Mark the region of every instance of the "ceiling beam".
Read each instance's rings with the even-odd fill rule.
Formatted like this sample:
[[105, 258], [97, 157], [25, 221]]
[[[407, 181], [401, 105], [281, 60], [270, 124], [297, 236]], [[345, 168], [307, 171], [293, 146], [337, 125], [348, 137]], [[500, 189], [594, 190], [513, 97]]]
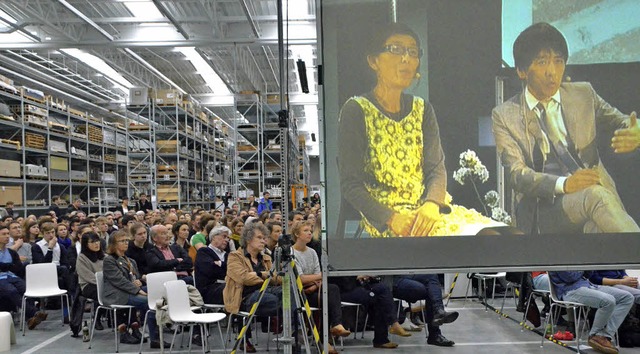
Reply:
[[240, 0], [240, 3], [242, 7], [244, 14], [245, 12], [246, 19], [249, 23], [254, 34], [256, 38], [261, 38], [258, 27], [256, 23], [253, 18], [252, 14], [251, 14], [247, 4], [246, 0]]
[[177, 30], [185, 39], [189, 39], [190, 37], [186, 30], [182, 27], [180, 23], [162, 3], [160, 0], [152, 0], [152, 1], [161, 14], [166, 17]]
[[[273, 45], [277, 44], [277, 38], [262, 38], [258, 39], [236, 38], [228, 38], [220, 39], [210, 38], [204, 39], [177, 40], [163, 41], [123, 40], [115, 40], [111, 42], [102, 40], [88, 40], [80, 42], [72, 41], [63, 41], [55, 40], [36, 43], [34, 42], [18, 42], [0, 43], [0, 48], [9, 50], [24, 49], [47, 49], [76, 48], [80, 49], [87, 48], [143, 48], [154, 47], [158, 48], [183, 47], [203, 47], [229, 44], [228, 45], [236, 44], [262, 46], [263, 45]], [[301, 38], [299, 39], [289, 39], [289, 45], [317, 45], [317, 38]]]
[[97, 31], [106, 38], [111, 41], [113, 41], [114, 37], [100, 26], [85, 15], [79, 10], [65, 0], [58, 0], [59, 3], [72, 12], [86, 23]]

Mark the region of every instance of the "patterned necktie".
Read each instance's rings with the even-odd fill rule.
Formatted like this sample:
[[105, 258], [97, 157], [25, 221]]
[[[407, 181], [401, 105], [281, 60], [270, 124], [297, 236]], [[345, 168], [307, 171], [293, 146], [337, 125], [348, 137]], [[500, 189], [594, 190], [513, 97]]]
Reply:
[[547, 114], [545, 108], [540, 101], [537, 106], [536, 106], [540, 113], [540, 118], [543, 128], [549, 139], [551, 145], [559, 160], [570, 173], [573, 173], [579, 169], [580, 169], [580, 165], [569, 152], [566, 141], [560, 133], [557, 125]]

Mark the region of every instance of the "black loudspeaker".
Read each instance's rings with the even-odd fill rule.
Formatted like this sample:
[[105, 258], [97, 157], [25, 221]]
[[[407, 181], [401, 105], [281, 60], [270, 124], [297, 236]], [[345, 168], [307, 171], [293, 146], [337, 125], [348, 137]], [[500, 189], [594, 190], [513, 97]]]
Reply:
[[305, 62], [301, 59], [298, 59], [296, 63], [298, 71], [301, 88], [302, 92], [305, 93], [309, 93], [308, 81], [307, 77], [306, 68]]
[[288, 111], [286, 110], [281, 110], [279, 111], [278, 112], [278, 119], [279, 117], [278, 126], [280, 128], [288, 128]]
[[315, 133], [311, 133], [311, 138], [312, 142], [316, 142], [316, 137]]

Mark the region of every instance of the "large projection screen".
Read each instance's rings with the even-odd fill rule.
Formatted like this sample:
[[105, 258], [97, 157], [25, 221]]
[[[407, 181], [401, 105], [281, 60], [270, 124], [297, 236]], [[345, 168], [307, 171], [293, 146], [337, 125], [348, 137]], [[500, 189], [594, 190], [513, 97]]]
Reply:
[[[481, 235], [474, 235], [481, 227], [456, 228], [457, 236], [428, 237], [412, 234], [407, 237], [375, 237], [389, 234], [370, 235], [366, 226], [381, 226], [373, 221], [363, 223], [363, 214], [345, 193], [355, 193], [355, 189], [340, 189], [346, 174], [340, 170], [338, 161], [347, 157], [353, 159], [353, 151], [362, 147], [361, 142], [373, 141], [364, 128], [360, 133], [349, 130], [346, 140], [339, 121], [343, 107], [350, 98], [359, 97], [368, 110], [380, 110], [375, 102], [367, 106], [376, 97], [373, 89], [379, 82], [366, 55], [369, 44], [377, 31], [396, 16], [397, 22], [405, 24], [418, 36], [422, 53], [416, 70], [421, 76], [404, 90], [405, 94], [421, 98], [433, 106], [445, 161], [447, 191], [453, 198], [453, 203], [466, 210], [474, 209], [484, 213], [473, 189], [468, 185], [461, 186], [452, 179], [460, 154], [467, 149], [476, 151], [491, 174], [489, 180], [478, 188], [480, 195], [497, 188], [496, 173], [497, 159], [495, 146], [485, 144], [493, 138], [485, 136], [496, 98], [495, 77], [506, 76], [505, 100], [522, 91], [514, 72], [503, 70], [502, 58], [512, 55], [501, 51], [504, 14], [501, 0], [479, 1], [367, 0], [321, 0], [321, 12], [323, 125], [325, 193], [326, 232], [330, 269], [337, 272], [354, 273], [361, 271], [393, 272], [400, 271], [429, 272], [449, 270], [520, 270], [581, 268], [585, 269], [629, 267], [640, 264], [640, 235], [636, 232], [602, 233], [583, 233], [572, 225], [553, 231], [532, 234], [530, 230], [503, 227], [496, 223], [483, 224], [491, 231]], [[355, 161], [357, 166], [364, 165], [368, 170], [361, 173], [367, 191], [375, 191], [376, 183], [371, 181], [367, 173], [373, 174], [370, 160], [363, 156], [363, 161]], [[639, 187], [635, 176], [610, 171], [619, 185]], [[623, 161], [640, 165], [637, 152], [627, 155]], [[625, 208], [638, 209], [638, 200], [623, 199]], [[636, 94], [633, 107], [618, 107], [625, 114], [637, 108], [638, 98]], [[620, 166], [620, 157], [604, 152], [600, 155], [613, 158], [614, 166]], [[399, 45], [404, 57], [410, 54], [405, 42], [405, 47]], [[616, 76], [600, 87], [616, 85]], [[374, 121], [361, 123], [361, 127], [376, 127]], [[554, 2], [539, 0], [529, 0], [530, 4]], [[511, 200], [505, 200], [506, 208], [510, 213]], [[557, 1], [565, 7], [574, 1]], [[616, 97], [605, 97], [605, 101], [616, 102]], [[595, 7], [607, 1], [591, 1]], [[579, 78], [589, 82], [588, 74]], [[593, 67], [601, 78], [599, 67]], [[365, 144], [365, 157], [370, 152]], [[391, 49], [385, 48], [386, 54], [391, 54]], [[448, 112], [444, 117], [437, 112]], [[638, 221], [637, 214], [630, 217]]]

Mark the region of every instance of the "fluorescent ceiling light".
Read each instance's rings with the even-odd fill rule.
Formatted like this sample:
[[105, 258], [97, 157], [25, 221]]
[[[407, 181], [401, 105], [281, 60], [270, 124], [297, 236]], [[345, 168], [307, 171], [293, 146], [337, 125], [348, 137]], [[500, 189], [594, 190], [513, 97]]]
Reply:
[[309, 4], [307, 0], [284, 0], [283, 8], [287, 9], [288, 13], [288, 19], [290, 20], [303, 19], [309, 17], [309, 12], [308, 10]]
[[230, 95], [231, 93], [227, 86], [219, 76], [213, 69], [195, 49], [194, 47], [182, 47], [178, 49], [191, 63], [195, 68], [197, 73], [203, 78], [206, 83], [213, 91], [217, 95]]
[[164, 17], [157, 8], [153, 2], [149, 1], [141, 2], [140, 0], [135, 2], [125, 2], [124, 4], [135, 17], [141, 19], [156, 19]]
[[20, 32], [15, 32], [11, 33], [5, 34], [0, 34], [0, 43], [17, 43], [34, 42], [34, 39]]
[[17, 20], [2, 10], [0, 8], [0, 17], [1, 17], [5, 20], [11, 24], [16, 24], [17, 22]]
[[101, 59], [91, 54], [87, 53], [75, 48], [68, 48], [59, 50], [74, 57], [89, 66], [105, 75], [108, 78], [124, 92], [128, 92], [128, 89], [133, 87], [134, 85], [127, 80], [109, 65]]

